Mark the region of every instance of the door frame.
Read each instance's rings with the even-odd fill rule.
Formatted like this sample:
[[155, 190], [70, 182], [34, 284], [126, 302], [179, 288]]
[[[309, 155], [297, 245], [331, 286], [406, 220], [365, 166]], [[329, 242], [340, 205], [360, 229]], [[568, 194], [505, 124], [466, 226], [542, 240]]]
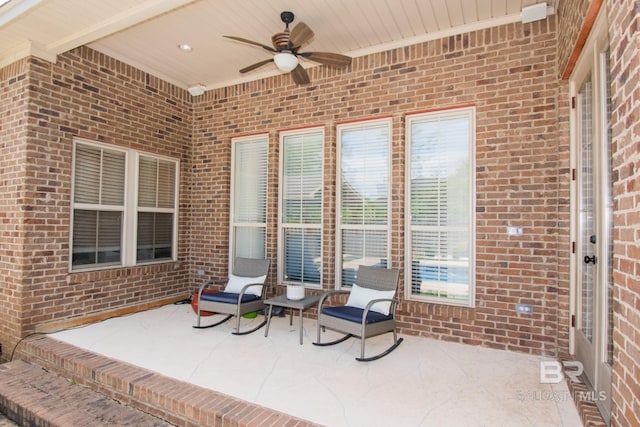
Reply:
[[[591, 72], [593, 111], [599, 111], [593, 116], [594, 137], [592, 143], [594, 160], [593, 164], [594, 194], [605, 185], [604, 177], [611, 172], [607, 163], [607, 141], [608, 117], [603, 117], [602, 112], [604, 93], [601, 86], [603, 69], [601, 62], [601, 56], [608, 46], [608, 33], [606, 8], [601, 8], [581, 55], [569, 80], [570, 99], [573, 105], [570, 111], [570, 121], [571, 167], [574, 172], [571, 182], [570, 238], [573, 246], [570, 268], [570, 314], [572, 319], [569, 337], [569, 354], [576, 356], [579, 342], [577, 335], [580, 321], [580, 306], [578, 302], [581, 297], [580, 282], [584, 265], [581, 241], [579, 212], [581, 191], [581, 183], [579, 170], [581, 151], [579, 136], [580, 132], [577, 97], [582, 84]], [[594, 298], [593, 310], [594, 314], [593, 333], [593, 354], [587, 355], [587, 363], [593, 363], [593, 378], [588, 378], [594, 389], [593, 398], [607, 425], [610, 421], [611, 387], [611, 367], [606, 365], [607, 360], [606, 353], [608, 340], [607, 319], [607, 310], [608, 306], [606, 288], [608, 277], [608, 255], [612, 249], [608, 247], [609, 238], [608, 215], [613, 215], [607, 209], [605, 196], [596, 194], [593, 201], [596, 214], [594, 227], [596, 231], [598, 242], [594, 247], [594, 253], [601, 268], [597, 268], [594, 275], [594, 294], [600, 298]], [[606, 389], [606, 399], [602, 399], [600, 391]]]

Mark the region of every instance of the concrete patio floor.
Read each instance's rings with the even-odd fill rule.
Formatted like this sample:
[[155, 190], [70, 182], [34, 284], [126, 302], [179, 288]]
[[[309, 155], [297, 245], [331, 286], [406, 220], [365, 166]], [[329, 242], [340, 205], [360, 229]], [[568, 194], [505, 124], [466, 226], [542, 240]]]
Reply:
[[[212, 329], [192, 329], [196, 319], [190, 305], [168, 305], [159, 308], [56, 333], [50, 337], [96, 353], [273, 409], [329, 426], [582, 426], [565, 381], [558, 384], [540, 384], [539, 363], [547, 358], [410, 336], [406, 336], [398, 349], [385, 358], [369, 363], [358, 362], [353, 358], [359, 354], [360, 342], [356, 338], [331, 347], [315, 347], [316, 324], [313, 319], [304, 318], [304, 344], [300, 346], [297, 316], [290, 327], [289, 317], [273, 317], [267, 338], [263, 329], [246, 336], [232, 336], [233, 320]], [[391, 334], [367, 340], [367, 355], [379, 352], [392, 342]], [[242, 319], [243, 329], [262, 319]], [[327, 338], [338, 337], [334, 332], [326, 331]]]

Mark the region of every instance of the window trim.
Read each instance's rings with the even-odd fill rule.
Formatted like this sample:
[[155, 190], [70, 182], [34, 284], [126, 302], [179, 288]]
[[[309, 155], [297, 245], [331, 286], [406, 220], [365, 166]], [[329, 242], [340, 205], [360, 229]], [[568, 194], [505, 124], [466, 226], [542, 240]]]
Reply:
[[[284, 279], [284, 229], [287, 228], [312, 229], [319, 229], [320, 233], [320, 253], [324, 254], [324, 172], [325, 158], [324, 154], [325, 144], [325, 130], [323, 126], [306, 128], [279, 132], [279, 182], [278, 205], [277, 256], [278, 264], [277, 279], [277, 283], [284, 284], [291, 283]], [[321, 180], [321, 199], [320, 210], [321, 214], [320, 221], [318, 225], [299, 224], [299, 227], [289, 227], [284, 225], [282, 221], [283, 217], [284, 177], [284, 141], [286, 137], [308, 134], [311, 133], [320, 133], [321, 140], [322, 162], [321, 169], [322, 173]], [[322, 289], [323, 285], [324, 269], [324, 259], [322, 259], [320, 270], [320, 284], [302, 282], [302, 285], [311, 289]]]
[[[415, 301], [473, 308], [476, 304], [476, 264], [476, 179], [475, 174], [476, 166], [476, 108], [472, 105], [418, 112], [405, 115], [405, 231], [405, 281], [404, 298], [408, 301]], [[459, 116], [464, 112], [469, 118], [469, 208], [469, 295], [467, 301], [456, 300], [448, 298], [434, 297], [414, 295], [411, 290], [412, 266], [413, 253], [412, 249], [411, 188], [411, 160], [412, 152], [411, 147], [412, 141], [411, 136], [412, 122], [427, 117], [435, 117]]]
[[[267, 251], [267, 233], [269, 224], [268, 222], [269, 200], [270, 199], [269, 190], [269, 133], [258, 133], [256, 134], [248, 135], [231, 138], [231, 155], [229, 204], [230, 208], [229, 219], [229, 258], [228, 256], [229, 271], [233, 271], [233, 263], [235, 258], [236, 246], [234, 231], [235, 227], [239, 224], [258, 225], [263, 226], [265, 230], [265, 243], [264, 252], [266, 257]], [[234, 194], [236, 185], [235, 181], [236, 155], [236, 144], [251, 141], [258, 141], [266, 143], [266, 163], [265, 167], [266, 171], [265, 183], [266, 187], [265, 196], [265, 223], [236, 223], [235, 218], [235, 199]]]
[[[386, 124], [387, 128], [388, 141], [387, 146], [388, 154], [387, 162], [388, 172], [387, 219], [386, 226], [374, 226], [374, 229], [382, 229], [386, 228], [387, 240], [386, 257], [387, 255], [387, 268], [392, 268], [393, 263], [391, 258], [392, 220], [392, 189], [393, 169], [392, 165], [393, 151], [393, 117], [385, 117], [338, 123], [336, 126], [336, 159], [335, 218], [335, 289], [339, 290], [348, 289], [351, 287], [342, 285], [342, 222], [341, 218], [342, 206], [342, 134], [344, 130], [360, 129], [382, 124]], [[362, 227], [363, 230], [371, 228]]]
[[[180, 160], [166, 156], [120, 147], [116, 145], [98, 142], [78, 137], [73, 139], [72, 160], [70, 211], [69, 252], [68, 273], [88, 272], [128, 267], [167, 263], [177, 261], [178, 245], [178, 239]], [[76, 148], [79, 144], [107, 150], [122, 152], [125, 156], [124, 201], [122, 207], [105, 205], [98, 210], [123, 212], [121, 239], [121, 258], [120, 263], [114, 263], [98, 265], [78, 266], [73, 266], [74, 218], [75, 210], [89, 207], [92, 211], [97, 205], [82, 203], [75, 203], [76, 153]], [[170, 210], [174, 215], [172, 231], [172, 254], [171, 259], [156, 260], [137, 262], [136, 250], [137, 236], [137, 215], [139, 211], [137, 204], [138, 194], [138, 164], [140, 155], [175, 163], [176, 171], [174, 186], [174, 209]]]

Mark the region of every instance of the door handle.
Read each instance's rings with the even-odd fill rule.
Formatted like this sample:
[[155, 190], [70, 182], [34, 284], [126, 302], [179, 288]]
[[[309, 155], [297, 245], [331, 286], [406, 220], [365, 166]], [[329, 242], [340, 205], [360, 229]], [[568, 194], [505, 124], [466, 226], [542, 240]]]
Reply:
[[589, 264], [592, 263], [595, 265], [597, 261], [597, 259], [595, 255], [591, 256], [584, 256], [584, 260], [585, 264]]

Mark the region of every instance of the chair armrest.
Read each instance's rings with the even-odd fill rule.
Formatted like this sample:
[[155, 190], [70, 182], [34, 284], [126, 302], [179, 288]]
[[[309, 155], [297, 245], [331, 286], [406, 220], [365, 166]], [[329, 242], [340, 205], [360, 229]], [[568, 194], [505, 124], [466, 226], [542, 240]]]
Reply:
[[324, 293], [321, 297], [318, 303], [318, 313], [320, 312], [322, 307], [326, 300], [333, 296], [343, 294], [347, 294], [351, 291], [345, 290], [332, 290], [334, 291], [329, 291]]
[[203, 292], [207, 287], [215, 282], [215, 280], [211, 279], [206, 279], [208, 280], [204, 280], [202, 284], [200, 285], [198, 289], [197, 294], [198, 301], [200, 300]]
[[203, 291], [203, 290], [207, 288], [210, 285], [214, 283], [214, 281], [210, 279], [206, 280], [204, 280], [202, 284], [199, 286], [198, 291], [198, 296], [199, 298]]
[[373, 305], [380, 302], [392, 302], [389, 309], [389, 313], [395, 318], [395, 313], [396, 305], [400, 302], [394, 298], [382, 298], [380, 299], [375, 299], [368, 302], [363, 312], [362, 322], [364, 325], [368, 313]]
[[386, 302], [397, 303], [398, 301], [397, 299], [391, 298], [379, 298], [381, 299], [376, 299], [370, 300], [367, 304], [365, 308], [365, 311], [367, 311], [375, 304], [381, 302]]

